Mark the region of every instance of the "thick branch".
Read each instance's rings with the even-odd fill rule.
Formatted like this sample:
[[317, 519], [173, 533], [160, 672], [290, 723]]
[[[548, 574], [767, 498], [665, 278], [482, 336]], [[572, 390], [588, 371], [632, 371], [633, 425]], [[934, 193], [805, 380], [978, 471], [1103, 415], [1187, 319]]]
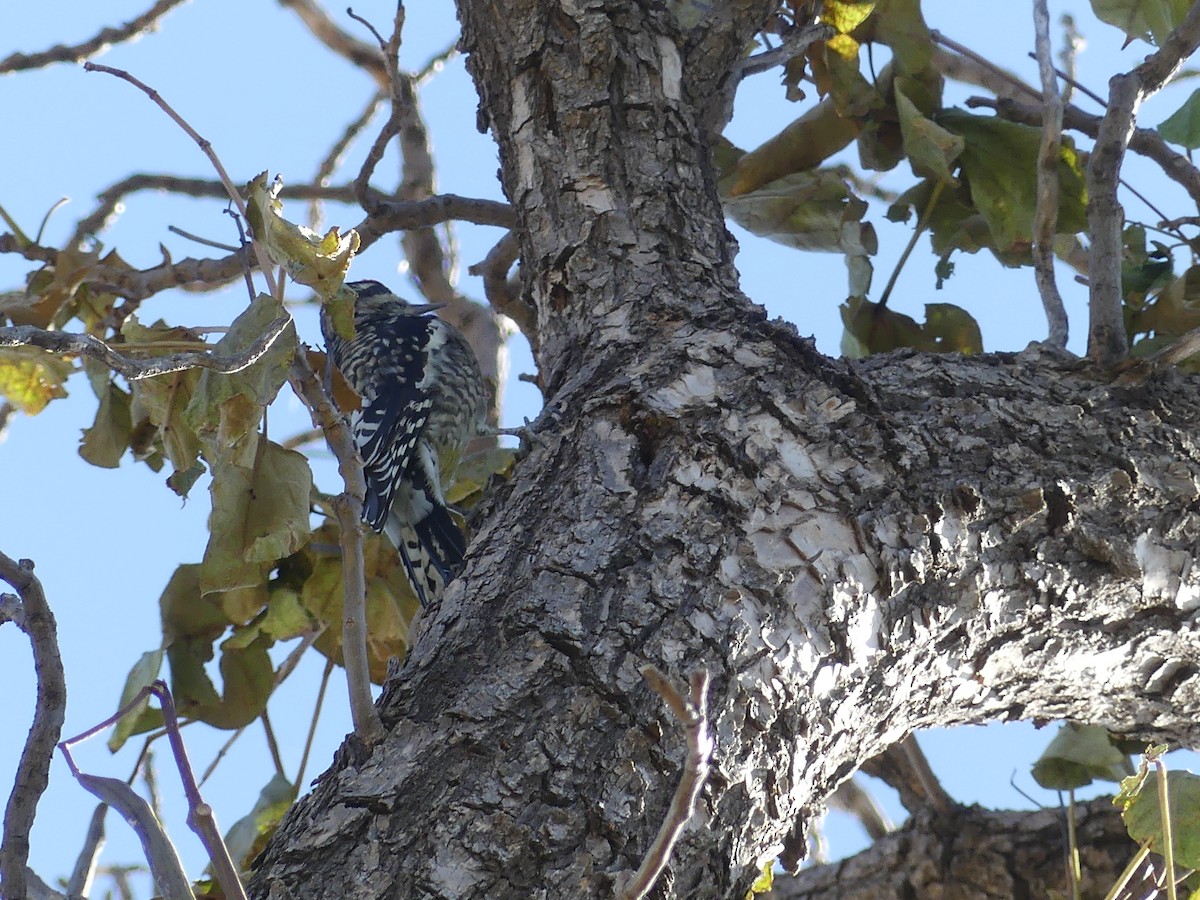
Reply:
[[[948, 818], [928, 810], [914, 815], [902, 828], [877, 841], [869, 849], [849, 859], [799, 872], [796, 876], [776, 878], [770, 897], [785, 900], [814, 900], [836, 897], [840, 900], [874, 900], [885, 897], [970, 897], [974, 900], [1009, 900], [1014, 897], [1070, 896], [1065, 860], [1067, 854], [1065, 811], [999, 812], [975, 808], [958, 808]], [[1129, 837], [1109, 797], [1076, 806], [1084, 879], [1082, 897], [1103, 897], [1138, 847]], [[1136, 890], [1128, 896], [1153, 896]]]
[[39, 580], [33, 575], [33, 563], [29, 560], [14, 561], [0, 551], [0, 578], [16, 590], [20, 598], [22, 615], [14, 618], [30, 639], [37, 685], [36, 701], [33, 719], [21, 755], [4, 815], [3, 840], [0, 844], [0, 896], [17, 898], [25, 897], [28, 886], [26, 864], [29, 853], [29, 837], [35, 818], [37, 805], [47, 786], [51, 759], [64, 722], [66, 703], [65, 677], [57, 639], [55, 618], [47, 602]]

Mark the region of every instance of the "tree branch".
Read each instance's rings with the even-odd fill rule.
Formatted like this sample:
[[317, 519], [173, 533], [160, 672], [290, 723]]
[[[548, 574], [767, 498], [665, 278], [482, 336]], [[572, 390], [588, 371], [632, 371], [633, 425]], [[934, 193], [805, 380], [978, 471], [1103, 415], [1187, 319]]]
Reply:
[[621, 900], [642, 900], [650, 891], [666, 867], [675, 844], [692, 815], [707, 776], [713, 751], [713, 741], [708, 729], [707, 695], [709, 675], [704, 669], [694, 672], [690, 679], [690, 696], [686, 699], [664, 674], [651, 664], [640, 670], [650, 686], [659, 694], [685, 730], [687, 736], [688, 752], [682, 775], [668, 811], [651, 846], [634, 876], [619, 894]]
[[15, 561], [0, 551], [0, 578], [17, 590], [23, 615], [12, 618], [30, 638], [37, 685], [34, 715], [15, 774], [13, 787], [5, 810], [2, 842], [0, 846], [0, 896], [16, 898], [25, 897], [28, 885], [26, 868], [29, 852], [29, 838], [39, 801], [47, 786], [51, 759], [60, 735], [65, 716], [66, 698], [65, 676], [57, 638], [55, 617], [47, 602], [40, 582], [33, 573], [34, 565], [30, 559]]
[[1063, 103], [1051, 57], [1047, 0], [1033, 0], [1037, 56], [1042, 84], [1043, 121], [1037, 166], [1037, 197], [1032, 250], [1036, 281], [1046, 314], [1049, 328], [1047, 343], [1064, 350], [1068, 339], [1068, 321], [1066, 311], [1054, 275], [1054, 248], [1059, 200], [1059, 163], [1063, 117]]
[[0, 75], [31, 69], [41, 68], [54, 63], [63, 62], [77, 63], [95, 54], [103, 52], [113, 45], [138, 37], [142, 32], [155, 28], [162, 17], [174, 7], [179, 5], [185, 0], [158, 0], [149, 10], [120, 27], [106, 27], [86, 41], [73, 45], [56, 45], [45, 51], [29, 54], [15, 53], [0, 61]]
[[193, 368], [203, 368], [224, 374], [239, 372], [251, 365], [264, 355], [277, 339], [292, 322], [290, 315], [274, 320], [263, 334], [245, 351], [227, 357], [203, 352], [188, 352], [159, 357], [140, 362], [120, 354], [105, 342], [89, 334], [77, 334], [44, 330], [31, 326], [0, 327], [0, 347], [32, 346], [54, 353], [84, 356], [96, 359], [129, 380], [136, 380]]
[[1160, 49], [1149, 56], [1131, 72], [1116, 75], [1110, 81], [1108, 105], [1097, 133], [1087, 172], [1088, 206], [1088, 225], [1091, 238], [1089, 265], [1089, 354], [1102, 363], [1112, 364], [1121, 360], [1129, 350], [1123, 322], [1121, 282], [1123, 210], [1117, 196], [1119, 174], [1125, 151], [1133, 134], [1137, 109], [1142, 101], [1159, 90], [1200, 43], [1200, 4], [1193, 4], [1184, 20], [1167, 38]]

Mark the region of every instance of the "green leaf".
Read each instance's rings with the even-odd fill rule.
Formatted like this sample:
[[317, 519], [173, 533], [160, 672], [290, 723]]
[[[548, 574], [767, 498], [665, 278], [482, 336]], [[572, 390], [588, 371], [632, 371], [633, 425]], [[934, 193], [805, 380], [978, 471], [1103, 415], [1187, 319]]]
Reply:
[[[959, 158], [962, 173], [968, 184], [972, 203], [986, 221], [997, 249], [1006, 252], [1020, 247], [1026, 250], [1031, 241], [1037, 200], [1036, 165], [1040, 141], [1040, 129], [1008, 122], [995, 117], [977, 116], [957, 110], [946, 110], [937, 117], [938, 124], [965, 139], [965, 146]], [[1085, 177], [1072, 144], [1064, 140], [1059, 164], [1060, 198], [1056, 232], [1069, 234], [1086, 230], [1086, 204]]]
[[1032, 775], [1039, 785], [1050, 790], [1063, 790], [1082, 787], [1097, 779], [1119, 782], [1133, 770], [1129, 757], [1115, 747], [1106, 729], [1092, 725], [1080, 725], [1066, 721], [1033, 766]]
[[[1175, 863], [1182, 868], [1200, 868], [1200, 776], [1186, 771], [1172, 771], [1167, 774], [1167, 781]], [[1161, 811], [1157, 788], [1159, 774], [1156, 768], [1146, 779], [1128, 778], [1131, 790], [1122, 792], [1113, 802], [1124, 806], [1122, 817], [1131, 838], [1139, 843], [1149, 842], [1150, 850], [1163, 854], [1164, 844]]]
[[276, 829], [284, 814], [291, 806], [297, 795], [296, 788], [284, 777], [277, 773], [261, 791], [251, 812], [231, 826], [225, 836], [225, 843], [235, 866], [240, 871], [244, 871], [263, 848], [266, 842]]
[[931, 35], [921, 13], [920, 0], [880, 0], [873, 18], [875, 38], [892, 49], [899, 72], [911, 75], [925, 72], [931, 66], [933, 42]]
[[1164, 140], [1180, 145], [1190, 150], [1200, 148], [1200, 90], [1195, 90], [1179, 109], [1158, 126], [1157, 131]]
[[162, 594], [159, 602], [164, 644], [168, 646], [180, 639], [197, 638], [210, 644], [231, 624], [218, 602], [212, 598], [202, 596], [200, 589], [200, 566], [196, 564], [185, 564], [177, 567]]
[[[192, 369], [137, 380], [131, 383], [132, 401], [131, 414], [135, 422], [147, 422], [152, 428], [154, 444], [162, 450], [170, 461], [177, 476], [194, 469], [200, 450], [199, 437], [184, 415], [201, 375], [200, 370]], [[143, 347], [155, 344], [202, 343], [197, 334], [187, 329], [168, 326], [160, 321], [149, 327], [143, 326], [132, 315], [121, 329], [128, 345]]]
[[950, 167], [964, 150], [965, 142], [963, 138], [943, 128], [921, 114], [917, 107], [903, 92], [898, 82], [895, 95], [905, 150], [914, 174], [920, 177], [928, 175], [940, 181], [955, 182]]
[[1162, 43], [1174, 28], [1181, 24], [1190, 8], [1191, 0], [1091, 0], [1093, 11], [1099, 19], [1124, 31], [1129, 40], [1139, 39], [1158, 45]]
[[93, 425], [83, 431], [82, 440], [78, 451], [81, 457], [94, 466], [108, 468], [117, 468], [125, 451], [129, 446], [132, 429], [130, 401], [130, 395], [110, 381], [102, 396]]
[[871, 14], [875, 6], [875, 0], [827, 0], [822, 7], [821, 18], [822, 23], [832, 26], [838, 33], [843, 34], [849, 33], [859, 26]]
[[74, 369], [70, 363], [40, 348], [23, 346], [0, 348], [0, 396], [6, 397], [16, 408], [29, 415], [34, 415], [42, 411], [51, 400], [66, 397], [65, 381]]
[[[134, 665], [129, 672], [118, 703], [118, 709], [130, 703], [137, 694], [156, 680], [161, 669], [164, 653], [159, 649], [144, 653]], [[115, 754], [135, 731], [141, 716], [148, 709], [150, 696], [148, 693], [140, 702], [118, 721], [107, 743], [109, 750]], [[154, 710], [158, 717], [161, 722], [161, 711]]]

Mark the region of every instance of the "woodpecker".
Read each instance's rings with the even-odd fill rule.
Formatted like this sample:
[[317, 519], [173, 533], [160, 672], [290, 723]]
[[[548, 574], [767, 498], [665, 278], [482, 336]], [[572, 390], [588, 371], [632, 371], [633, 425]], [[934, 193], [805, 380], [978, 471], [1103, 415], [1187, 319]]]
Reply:
[[465, 537], [451, 515], [444, 493], [469, 442], [486, 429], [486, 393], [479, 364], [467, 340], [451, 325], [431, 314], [439, 305], [411, 305], [375, 280], [346, 283], [355, 296], [355, 337], [348, 341], [336, 334], [324, 311], [320, 323], [330, 359], [361, 398], [361, 407], [349, 416], [351, 430], [363, 460], [366, 485], [363, 519], [377, 532], [384, 532], [399, 553], [414, 593], [423, 608], [435, 600], [461, 569], [466, 548]]

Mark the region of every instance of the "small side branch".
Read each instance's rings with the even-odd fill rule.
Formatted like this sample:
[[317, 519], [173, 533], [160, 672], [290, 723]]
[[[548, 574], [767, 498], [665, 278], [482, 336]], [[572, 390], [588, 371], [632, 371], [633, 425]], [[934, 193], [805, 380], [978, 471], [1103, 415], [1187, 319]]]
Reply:
[[708, 727], [707, 698], [709, 675], [704, 669], [693, 672], [690, 681], [690, 697], [685, 697], [663, 673], [652, 665], [647, 665], [640, 670], [649, 684], [661, 697], [684, 728], [687, 736], [688, 752], [683, 774], [667, 814], [654, 841], [632, 879], [624, 886], [619, 895], [622, 900], [640, 900], [648, 894], [666, 867], [674, 847], [686, 824], [693, 814], [708, 773], [714, 746]]
[[154, 28], [162, 17], [185, 0], [158, 0], [149, 10], [121, 26], [105, 28], [86, 41], [73, 45], [57, 45], [45, 51], [29, 54], [15, 53], [0, 61], [0, 75], [25, 70], [36, 69], [60, 62], [77, 63], [91, 56], [104, 51], [113, 45], [127, 41], [147, 30]]
[[366, 609], [363, 555], [362, 508], [366, 490], [362, 461], [347, 424], [338, 414], [303, 352], [295, 355], [288, 377], [293, 389], [310, 410], [314, 425], [322, 429], [331, 450], [337, 459], [346, 490], [334, 500], [334, 506], [340, 524], [344, 588], [343, 629], [343, 653], [348, 682], [350, 707], [356, 735], [368, 746], [375, 745], [386, 733], [372, 698], [366, 640]]
[[1059, 200], [1058, 170], [1063, 119], [1063, 101], [1059, 91], [1051, 54], [1047, 0], [1034, 0], [1034, 14], [1037, 56], [1042, 84], [1043, 120], [1037, 170], [1037, 202], [1033, 239], [1033, 255], [1036, 281], [1048, 321], [1048, 344], [1064, 350], [1068, 339], [1068, 321], [1065, 307], [1054, 277], [1054, 239], [1056, 231]]
[[92, 357], [127, 379], [134, 380], [195, 368], [204, 368], [225, 374], [238, 372], [251, 365], [264, 355], [293, 320], [286, 316], [274, 320], [264, 333], [244, 352], [225, 357], [203, 352], [188, 352], [159, 357], [141, 362], [120, 354], [103, 341], [91, 335], [49, 331], [31, 326], [0, 327], [0, 347], [32, 346], [55, 353]]
[[[0, 578], [14, 588], [19, 596], [21, 615], [5, 616], [9, 620], [17, 622], [30, 639], [37, 685], [34, 716], [19, 762], [4, 816], [2, 841], [0, 845], [0, 897], [25, 897], [29, 886], [26, 867], [30, 846], [29, 838], [39, 801], [47, 786], [51, 757], [60, 736], [65, 716], [66, 696], [65, 677], [57, 639], [56, 622], [39, 581], [33, 573], [32, 560], [15, 561], [0, 552]], [[0, 602], [7, 605], [15, 602], [16, 598], [0, 595]]]
[[1121, 271], [1121, 233], [1124, 223], [1124, 214], [1117, 193], [1121, 163], [1134, 131], [1135, 115], [1141, 102], [1158, 91], [1176, 72], [1184, 59], [1200, 46], [1200, 4], [1193, 4], [1182, 24], [1170, 34], [1161, 47], [1130, 72], [1111, 78], [1108, 105], [1098, 131], [1087, 173], [1089, 231], [1092, 237], [1089, 265], [1090, 284], [1089, 303], [1089, 354], [1103, 364], [1115, 364], [1128, 354], [1128, 345], [1122, 314]]

